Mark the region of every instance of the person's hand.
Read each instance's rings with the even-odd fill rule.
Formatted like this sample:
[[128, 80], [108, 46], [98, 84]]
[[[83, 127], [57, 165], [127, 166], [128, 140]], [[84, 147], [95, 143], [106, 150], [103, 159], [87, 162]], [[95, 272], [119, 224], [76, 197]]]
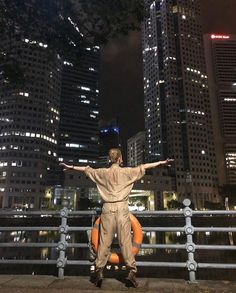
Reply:
[[73, 169], [73, 166], [68, 165], [64, 163], [61, 163], [58, 165], [63, 167], [63, 171], [70, 170], [68, 169]]
[[168, 159], [170, 158], [166, 159], [167, 160], [163, 161], [162, 165], [165, 166], [166, 166], [170, 167], [171, 165], [174, 161], [174, 159]]

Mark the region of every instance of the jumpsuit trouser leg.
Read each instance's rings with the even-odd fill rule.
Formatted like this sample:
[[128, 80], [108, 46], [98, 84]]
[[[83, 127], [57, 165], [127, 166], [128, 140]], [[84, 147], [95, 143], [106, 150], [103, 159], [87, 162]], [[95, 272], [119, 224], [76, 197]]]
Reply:
[[104, 268], [107, 262], [110, 255], [110, 250], [113, 239], [116, 232], [116, 224], [115, 213], [113, 212], [102, 212], [101, 216], [100, 229], [100, 234], [99, 243], [96, 261], [95, 262], [96, 269], [100, 269]]
[[122, 203], [105, 204], [101, 215], [100, 234], [100, 242], [99, 244], [97, 258], [95, 262], [96, 268], [97, 269], [103, 268], [106, 264], [110, 255], [110, 249], [114, 235], [117, 232], [119, 244], [122, 252], [123, 258], [128, 269], [136, 273], [137, 269], [134, 256], [132, 253], [131, 225], [130, 215], [127, 202], [122, 202]]
[[134, 272], [135, 274], [137, 271], [137, 266], [136, 268], [135, 258], [132, 252], [132, 245], [131, 228], [130, 211], [129, 213], [128, 207], [129, 206], [125, 207], [120, 210], [119, 211], [117, 215], [117, 232], [119, 243], [121, 250], [127, 269]]

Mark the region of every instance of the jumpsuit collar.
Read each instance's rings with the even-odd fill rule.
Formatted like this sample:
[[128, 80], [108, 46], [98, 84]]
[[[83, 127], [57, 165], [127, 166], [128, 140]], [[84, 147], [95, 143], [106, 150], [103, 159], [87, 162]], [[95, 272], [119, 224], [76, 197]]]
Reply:
[[121, 166], [117, 163], [113, 163], [111, 166], [111, 168], [114, 168], [119, 167]]

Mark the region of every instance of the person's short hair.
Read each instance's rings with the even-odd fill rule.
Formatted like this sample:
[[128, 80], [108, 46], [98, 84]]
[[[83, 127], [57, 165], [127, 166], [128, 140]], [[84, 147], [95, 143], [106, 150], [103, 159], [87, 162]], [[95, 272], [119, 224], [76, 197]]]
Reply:
[[122, 154], [121, 151], [117, 148], [113, 148], [109, 150], [109, 159], [111, 163], [117, 163], [118, 160], [121, 156], [122, 158]]

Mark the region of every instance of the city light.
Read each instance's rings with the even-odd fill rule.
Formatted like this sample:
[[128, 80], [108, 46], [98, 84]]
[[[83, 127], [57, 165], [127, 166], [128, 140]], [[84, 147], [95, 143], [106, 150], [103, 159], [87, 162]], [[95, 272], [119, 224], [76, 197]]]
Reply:
[[100, 130], [101, 133], [109, 133], [107, 132], [111, 133], [114, 132], [119, 134], [119, 128], [114, 126], [114, 127], [105, 128]]
[[211, 39], [228, 39], [231, 37], [229, 35], [225, 35], [211, 34]]

